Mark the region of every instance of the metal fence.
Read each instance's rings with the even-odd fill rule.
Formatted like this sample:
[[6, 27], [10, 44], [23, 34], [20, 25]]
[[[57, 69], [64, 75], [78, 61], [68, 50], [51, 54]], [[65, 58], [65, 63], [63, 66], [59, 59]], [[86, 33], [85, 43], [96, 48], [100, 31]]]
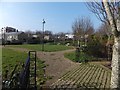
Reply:
[[[32, 87], [32, 90], [36, 90], [37, 89], [36, 86], [36, 51], [32, 51], [29, 51], [28, 55], [28, 59], [27, 57], [26, 61], [22, 66], [21, 70], [18, 70], [18, 68], [22, 65], [15, 65], [15, 66], [12, 72], [11, 73], [10, 77], [3, 81], [2, 84], [2, 90], [14, 90], [12, 89], [17, 90], [22, 90], [22, 89], [26, 90], [30, 90]], [[35, 78], [34, 81], [35, 79], [34, 83], [35, 82], [33, 86], [31, 86], [30, 81], [31, 74], [30, 76], [31, 72], [30, 71], [31, 63], [30, 65], [31, 59], [34, 61], [34, 73], [33, 77]], [[34, 58], [33, 55], [32, 56], [31, 58], [31, 52], [32, 52], [32, 54], [34, 53]]]

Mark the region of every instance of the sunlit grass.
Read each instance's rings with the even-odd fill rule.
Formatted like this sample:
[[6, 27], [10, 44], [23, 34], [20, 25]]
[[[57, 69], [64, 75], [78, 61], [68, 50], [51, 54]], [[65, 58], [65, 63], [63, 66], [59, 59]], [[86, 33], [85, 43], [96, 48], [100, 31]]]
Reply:
[[18, 51], [14, 51], [10, 49], [4, 48], [2, 48], [2, 73], [4, 77], [4, 75], [6, 70], [8, 70], [11, 74], [11, 72], [14, 68], [16, 64], [24, 63], [27, 57], [27, 53], [22, 53]]
[[[16, 64], [17, 66], [18, 64], [19, 70], [21, 66], [22, 68], [22, 64], [25, 63], [26, 60], [28, 56], [28, 54], [24, 52], [16, 51], [6, 48], [2, 48], [2, 76], [4, 80], [5, 76], [4, 78], [5, 74], [5, 71], [8, 70], [8, 75], [9, 77], [7, 78], [10, 78], [11, 73], [15, 67]], [[45, 82], [46, 80], [44, 77], [43, 67], [45, 67], [45, 66], [44, 62], [40, 60], [37, 58], [37, 63], [36, 61], [37, 67], [37, 83], [40, 84]], [[18, 72], [21, 70], [16, 71]]]
[[[44, 47], [44, 51], [47, 52], [61, 51], [63, 50], [72, 49], [74, 47], [62, 45], [51, 45], [45, 44]], [[25, 45], [9, 45], [12, 47], [24, 48], [32, 50], [41, 51], [42, 51], [42, 45], [40, 44], [27, 44]]]
[[88, 55], [82, 52], [79, 53], [79, 58], [77, 58], [76, 53], [77, 52], [68, 52], [70, 53], [65, 53], [64, 56], [69, 59], [75, 62], [84, 62], [85, 60], [90, 61], [97, 59], [96, 58]]

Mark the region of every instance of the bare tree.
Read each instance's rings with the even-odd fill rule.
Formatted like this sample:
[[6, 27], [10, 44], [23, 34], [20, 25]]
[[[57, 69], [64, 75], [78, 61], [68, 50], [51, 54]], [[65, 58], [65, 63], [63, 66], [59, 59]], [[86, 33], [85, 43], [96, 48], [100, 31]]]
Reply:
[[90, 35], [93, 34], [94, 30], [92, 23], [90, 19], [85, 17], [81, 17], [83, 18], [78, 18], [73, 22], [72, 27], [73, 33], [75, 37], [78, 42], [79, 45], [79, 41], [82, 39], [85, 39], [86, 37], [86, 35]]
[[111, 28], [109, 27], [111, 26], [106, 23], [102, 23], [100, 27], [98, 29], [96, 33], [100, 38], [101, 40], [102, 36], [107, 35], [108, 38], [107, 43], [108, 44], [111, 39], [112, 34], [110, 30]]
[[[104, 49], [105, 50], [105, 53], [107, 55], [108, 58], [107, 58], [110, 62], [112, 58], [112, 45], [113, 45], [113, 35], [111, 34], [111, 32], [110, 32], [110, 25], [106, 24], [105, 23], [101, 24], [101, 26], [98, 28], [98, 30], [96, 31], [96, 34], [98, 37], [103, 46], [104, 45], [105, 48]], [[106, 51], [106, 50], [108, 50]], [[107, 52], [107, 53], [106, 53]]]
[[61, 43], [65, 44], [65, 33], [64, 32], [60, 32], [56, 35], [58, 35], [58, 38]]
[[98, 29], [97, 32], [101, 35], [105, 35], [109, 36], [113, 33], [110, 32], [111, 27], [110, 29], [110, 25], [103, 23], [102, 23]]
[[102, 2], [95, 2], [87, 3], [88, 8], [98, 17], [101, 21], [110, 25], [111, 29], [109, 29], [113, 35], [114, 37], [113, 53], [112, 58], [112, 69], [111, 84], [111, 88], [120, 88], [119, 85], [120, 87], [120, 2], [115, 2], [115, 0], [114, 1], [112, 0], [111, 1], [107, 0], [103, 0]]

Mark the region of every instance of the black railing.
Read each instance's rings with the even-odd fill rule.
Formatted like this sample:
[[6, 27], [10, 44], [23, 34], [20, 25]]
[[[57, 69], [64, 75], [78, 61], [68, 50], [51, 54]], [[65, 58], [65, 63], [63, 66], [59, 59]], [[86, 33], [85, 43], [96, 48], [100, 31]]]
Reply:
[[[36, 51], [29, 51], [28, 58], [26, 60], [25, 64], [22, 65], [22, 67], [23, 68], [19, 68], [21, 65], [16, 65], [11, 74], [10, 73], [10, 77], [9, 77], [5, 80], [4, 81], [3, 79], [2, 90], [14, 90], [12, 89], [18, 90], [22, 90], [22, 89], [26, 90], [30, 90], [31, 89], [30, 82], [30, 69], [31, 65], [30, 67], [31, 57], [32, 55], [29, 54], [32, 54], [29, 52], [33, 52], [32, 53], [35, 52], [35, 54], [34, 58], [32, 56], [32, 60], [33, 59], [35, 60], [33, 60], [35, 64], [33, 65], [35, 65], [34, 68], [35, 66], [34, 71], [35, 73], [33, 77], [35, 78], [35, 79], [34, 83], [35, 82], [34, 86], [31, 87], [36, 87], [36, 55]], [[32, 88], [32, 90], [36, 90], [38, 88]], [[17, 69], [22, 69], [20, 70]]]
[[26, 88], [27, 90], [29, 83], [29, 77], [30, 71], [29, 73], [30, 63], [30, 57], [29, 55], [27, 59], [24, 67], [20, 74], [20, 88]]

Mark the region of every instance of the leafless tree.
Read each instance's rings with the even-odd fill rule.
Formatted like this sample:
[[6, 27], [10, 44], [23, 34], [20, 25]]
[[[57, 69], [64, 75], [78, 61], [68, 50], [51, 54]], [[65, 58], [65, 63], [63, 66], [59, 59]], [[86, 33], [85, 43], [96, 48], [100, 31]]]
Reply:
[[60, 40], [64, 45], [65, 41], [65, 33], [64, 32], [59, 32], [58, 35], [59, 42]]
[[110, 30], [110, 28], [111, 30], [110, 25], [106, 24], [107, 23], [102, 23], [98, 29], [97, 28], [96, 34], [101, 38], [103, 37], [101, 36], [107, 35], [108, 39], [107, 44], [111, 39], [112, 34]]
[[101, 35], [107, 35], [107, 36], [111, 35], [110, 28], [111, 30], [110, 25], [103, 23], [102, 23], [98, 29], [97, 32]]
[[85, 39], [87, 34], [88, 36], [92, 34], [93, 34], [94, 30], [93, 25], [90, 19], [86, 17], [81, 17], [83, 18], [78, 18], [73, 22], [72, 27], [73, 33], [75, 37], [78, 42], [79, 45], [79, 41], [82, 39]]
[[94, 2], [96, 1], [88, 3], [87, 4], [87, 5], [90, 11], [91, 10], [98, 18], [98, 19], [102, 20], [101, 21], [110, 25], [111, 29], [109, 29], [112, 34], [113, 34], [114, 38], [113, 52], [112, 59], [112, 69], [111, 84], [111, 88], [120, 88], [119, 85], [120, 87], [120, 2], [115, 1], [117, 2], [114, 1], [116, 0], [104, 0], [101, 2]]

